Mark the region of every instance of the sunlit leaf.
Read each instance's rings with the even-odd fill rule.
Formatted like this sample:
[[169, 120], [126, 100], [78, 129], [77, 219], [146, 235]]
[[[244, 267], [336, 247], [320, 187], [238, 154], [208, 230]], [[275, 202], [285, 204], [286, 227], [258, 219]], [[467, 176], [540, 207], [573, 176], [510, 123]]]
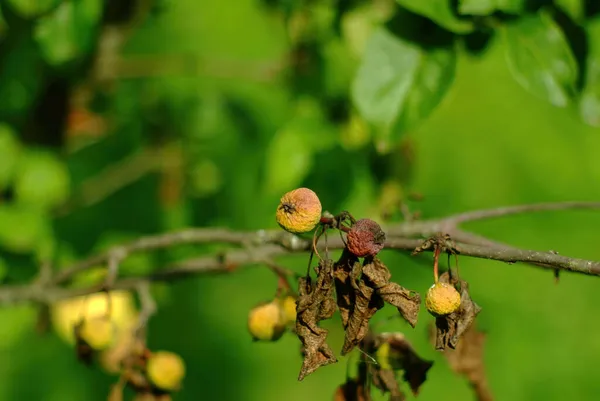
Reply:
[[469, 21], [458, 19], [451, 8], [451, 4], [450, 0], [430, 0], [426, 1], [420, 0], [396, 0], [401, 6], [414, 13], [427, 17], [446, 29], [458, 33], [465, 33], [473, 30], [473, 24]]
[[580, 113], [583, 120], [588, 124], [593, 126], [600, 127], [600, 36], [600, 17], [588, 22], [586, 29], [587, 29], [588, 37], [596, 39], [590, 41], [590, 46], [588, 55], [585, 87], [581, 96], [579, 104]]
[[57, 206], [66, 200], [70, 192], [70, 178], [69, 173], [65, 165], [53, 154], [49, 152], [32, 150], [24, 154], [19, 163], [15, 179], [15, 195], [18, 202], [46, 210]]
[[318, 102], [311, 98], [305, 98], [298, 100], [293, 118], [275, 134], [267, 149], [265, 168], [265, 183], [267, 190], [271, 193], [282, 193], [300, 184], [310, 171], [315, 153], [329, 149], [336, 144], [337, 138], [336, 132], [327, 121]]
[[51, 231], [49, 227], [49, 221], [45, 215], [39, 210], [30, 208], [17, 204], [0, 204], [0, 246], [12, 252], [21, 253], [27, 253], [35, 250], [39, 245]]
[[45, 13], [51, 10], [59, 4], [61, 0], [7, 0], [7, 2], [16, 13], [23, 17], [28, 18], [33, 18]]
[[456, 59], [454, 51], [446, 48], [423, 49], [412, 43], [395, 36], [381, 27], [370, 38], [363, 59], [353, 83], [352, 96], [354, 103], [364, 119], [377, 128], [375, 135], [381, 140], [396, 140], [400, 134], [414, 127], [431, 114], [442, 100], [453, 81]]
[[354, 57], [362, 57], [366, 45], [371, 33], [376, 25], [376, 21], [372, 14], [371, 8], [365, 6], [348, 11], [343, 15], [341, 25], [343, 38], [346, 45]]
[[306, 134], [297, 127], [289, 126], [277, 132], [268, 147], [267, 151], [265, 167], [265, 183], [267, 190], [271, 193], [283, 193], [288, 189], [298, 186], [309, 172], [313, 162], [313, 149], [307, 140]]
[[0, 311], [0, 318], [3, 323], [0, 327], [0, 350], [6, 352], [12, 348], [21, 341], [26, 335], [34, 330], [36, 319], [36, 309], [31, 305], [16, 305], [9, 308], [2, 308]]
[[461, 14], [470, 15], [487, 15], [491, 14], [495, 11], [501, 11], [507, 13], [519, 13], [523, 11], [525, 4], [525, 0], [459, 0], [458, 12]]
[[555, 4], [566, 13], [575, 21], [579, 21], [584, 17], [585, 13], [585, 9], [584, 0], [555, 0]]
[[91, 48], [102, 11], [102, 2], [98, 0], [82, 0], [78, 1], [70, 0], [62, 3], [51, 13], [41, 18], [37, 23], [35, 29], [35, 37], [42, 49], [42, 53], [49, 64], [57, 66], [81, 57], [87, 54]]
[[507, 26], [503, 31], [507, 48], [506, 55], [511, 72], [515, 78], [526, 90], [558, 107], [563, 107], [568, 104], [573, 93], [578, 74], [576, 61], [565, 37], [559, 26], [554, 22], [550, 15], [544, 12], [524, 17]]
[[11, 127], [5, 124], [0, 124], [0, 190], [4, 189], [12, 181], [18, 159], [21, 149], [21, 147], [15, 132], [13, 131]]

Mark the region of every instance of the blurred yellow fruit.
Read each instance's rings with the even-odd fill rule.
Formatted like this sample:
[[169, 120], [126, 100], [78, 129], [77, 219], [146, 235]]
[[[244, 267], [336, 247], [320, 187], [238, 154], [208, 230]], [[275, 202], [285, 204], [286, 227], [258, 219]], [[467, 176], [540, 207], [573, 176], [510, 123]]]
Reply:
[[296, 298], [292, 296], [289, 295], [282, 301], [284, 316], [286, 323], [287, 324], [295, 322], [296, 318]]
[[250, 333], [255, 341], [274, 341], [279, 339], [285, 331], [286, 323], [286, 319], [284, 313], [284, 309], [278, 302], [275, 301], [263, 304], [257, 306], [250, 311], [248, 318], [248, 328]]
[[146, 369], [148, 379], [152, 382], [154, 386], [160, 389], [171, 391], [178, 390], [185, 375], [185, 365], [182, 358], [178, 355], [172, 352], [164, 351], [156, 351], [158, 352], [153, 352], [148, 361]]
[[[108, 308], [107, 294], [103, 292], [87, 295], [87, 301], [85, 296], [77, 297], [60, 301], [54, 304], [51, 312], [52, 320], [52, 324], [59, 337], [71, 344], [75, 342], [73, 329], [76, 324], [80, 323], [82, 319], [85, 321], [106, 317]], [[137, 312], [135, 308], [133, 296], [127, 291], [111, 291], [111, 310], [110, 323], [116, 336], [121, 336], [124, 331], [131, 331], [137, 320]]]
[[114, 327], [111, 321], [106, 317], [92, 317], [83, 321], [80, 331], [81, 338], [91, 347], [96, 350], [102, 350], [107, 348], [113, 343], [114, 337]]

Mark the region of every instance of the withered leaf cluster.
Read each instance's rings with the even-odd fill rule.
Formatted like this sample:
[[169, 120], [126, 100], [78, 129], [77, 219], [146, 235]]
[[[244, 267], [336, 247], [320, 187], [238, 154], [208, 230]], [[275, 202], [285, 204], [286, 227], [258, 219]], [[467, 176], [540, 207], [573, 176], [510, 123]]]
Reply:
[[402, 381], [408, 383], [414, 396], [418, 394], [420, 386], [425, 382], [427, 373], [434, 363], [420, 358], [402, 333], [383, 333], [376, 336], [369, 332], [360, 345], [365, 354], [375, 354], [380, 346], [387, 346], [386, 361], [377, 361], [380, 363], [373, 363], [363, 356], [358, 369], [358, 377], [348, 380], [342, 386], [338, 387], [335, 397], [335, 401], [371, 401], [370, 385], [373, 385], [384, 393], [389, 395], [389, 401], [406, 401], [406, 396], [400, 388], [398, 372], [402, 371]]
[[334, 395], [334, 401], [370, 401], [371, 397], [366, 388], [359, 378], [351, 379], [353, 378], [348, 378], [346, 382], [338, 387]]
[[315, 284], [309, 277], [299, 278], [299, 294], [297, 303], [296, 332], [303, 345], [304, 361], [298, 379], [302, 379], [322, 366], [337, 362], [335, 355], [326, 342], [328, 330], [319, 327], [318, 322], [331, 318], [335, 312], [336, 308], [334, 297], [333, 268], [333, 260], [321, 260], [316, 268], [317, 279]]
[[337, 362], [336, 358], [326, 341], [328, 330], [319, 327], [319, 322], [330, 318], [339, 309], [345, 333], [345, 339], [341, 354], [346, 355], [363, 340], [369, 331], [369, 321], [377, 311], [383, 307], [386, 302], [396, 307], [401, 315], [412, 327], [416, 326], [420, 302], [420, 295], [404, 288], [398, 284], [390, 281], [391, 274], [385, 264], [376, 257], [367, 257], [362, 264], [354, 254], [345, 249], [337, 262], [327, 259], [321, 260], [316, 268], [316, 283], [309, 277], [299, 278], [299, 296], [297, 304], [296, 332], [303, 345], [304, 360], [299, 377], [299, 381], [320, 367]]
[[372, 258], [365, 258], [363, 264], [359, 262], [358, 258], [345, 249], [339, 260], [335, 263], [334, 272], [337, 303], [346, 333], [341, 355], [349, 353], [367, 334], [369, 326], [369, 321], [377, 311], [383, 307], [386, 302], [396, 307], [401, 315], [412, 327], [416, 326], [420, 304], [420, 294], [407, 290], [398, 284], [390, 281], [391, 274], [383, 262], [376, 257]]
[[432, 361], [425, 360], [420, 357], [402, 333], [381, 333], [375, 338], [374, 345], [375, 350], [386, 344], [389, 348], [387, 355], [387, 364], [391, 367], [391, 371], [403, 371], [403, 380], [408, 383], [414, 395], [418, 395], [420, 387], [426, 380], [427, 372], [434, 365]]
[[450, 366], [453, 371], [466, 377], [474, 391], [478, 401], [493, 401], [493, 396], [489, 387], [485, 370], [484, 357], [485, 334], [477, 329], [474, 322], [463, 335], [460, 342], [457, 345], [456, 349], [447, 349], [444, 354]]
[[448, 348], [455, 349], [461, 337], [469, 328], [473, 323], [476, 316], [481, 311], [481, 307], [472, 300], [469, 293], [468, 283], [455, 277], [451, 277], [447, 271], [439, 277], [439, 282], [455, 285], [458, 283], [460, 286], [461, 302], [459, 309], [455, 312], [449, 315], [436, 318], [436, 337], [435, 346], [437, 350], [444, 350]]

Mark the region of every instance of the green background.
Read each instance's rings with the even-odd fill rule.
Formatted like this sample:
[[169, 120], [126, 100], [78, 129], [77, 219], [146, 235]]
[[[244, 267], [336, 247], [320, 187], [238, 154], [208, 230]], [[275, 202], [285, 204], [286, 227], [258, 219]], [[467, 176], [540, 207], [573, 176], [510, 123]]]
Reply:
[[[111, 121], [108, 131], [98, 140], [67, 151], [66, 145], [51, 150], [68, 164], [71, 190], [111, 164], [142, 149], [155, 137], [166, 138], [185, 150], [185, 194], [167, 207], [159, 201], [160, 174], [147, 174], [99, 203], [47, 221], [53, 234], [33, 240], [37, 248], [30, 252], [9, 246], [26, 220], [0, 222], [7, 285], [32, 278], [37, 258], [44, 254], [43, 239], [48, 238], [61, 258], [84, 257], [103, 243], [185, 227], [226, 226], [237, 229], [276, 228], [274, 213], [280, 194], [301, 184], [317, 190], [325, 209], [335, 212], [348, 209], [357, 217], [375, 216], [380, 188], [369, 162], [374, 156], [368, 138], [348, 139], [340, 124], [321, 124], [315, 95], [293, 98], [288, 85], [279, 78], [256, 79], [256, 65], [277, 65], [289, 47], [282, 19], [267, 11], [256, 1], [181, 0], [169, 2], [138, 26], [123, 50], [126, 58], [142, 57], [165, 63], [182, 55], [201, 61], [193, 73], [178, 71], [146, 77], [121, 77], [97, 109]], [[413, 146], [415, 155], [409, 171], [402, 170], [402, 190], [423, 193], [424, 201], [410, 203], [426, 217], [439, 217], [468, 210], [525, 203], [572, 200], [597, 200], [600, 196], [600, 129], [584, 125], [573, 105], [560, 109], [527, 92], [512, 76], [505, 61], [505, 43], [497, 36], [480, 56], [459, 52], [455, 80], [440, 104], [425, 121], [404, 133], [402, 139]], [[600, 357], [600, 295], [598, 278], [562, 273], [558, 286], [549, 272], [518, 264], [514, 265], [462, 257], [461, 276], [469, 282], [473, 299], [483, 307], [478, 326], [487, 332], [485, 361], [491, 388], [498, 401], [596, 400], [600, 392], [596, 366]], [[246, 329], [247, 312], [256, 304], [272, 296], [277, 280], [267, 269], [256, 267], [221, 276], [189, 278], [160, 288], [159, 311], [149, 324], [149, 346], [181, 353], [187, 364], [187, 377], [175, 400], [329, 400], [344, 378], [350, 362], [358, 360], [356, 353], [316, 372], [301, 382], [296, 381], [301, 364], [299, 340], [289, 333], [276, 343], [253, 343]], [[51, 332], [43, 337], [35, 332], [36, 313], [33, 307], [19, 306], [0, 309], [0, 400], [104, 400], [113, 377], [77, 363], [72, 348]], [[566, 256], [600, 259], [597, 230], [600, 213], [592, 211], [566, 211], [501, 218], [469, 225], [471, 230], [519, 247], [557, 251]], [[433, 321], [423, 308], [416, 330], [397, 319], [382, 325], [383, 330], [404, 332], [422, 357], [435, 361], [418, 400], [472, 400], [466, 380], [450, 371], [442, 355], [427, 342], [427, 325]], [[381, 255], [398, 283], [422, 293], [431, 285], [430, 255], [416, 258], [386, 250]], [[331, 67], [313, 92], [346, 93], [356, 64], [342, 42], [329, 47]], [[35, 87], [37, 70], [27, 71], [34, 61], [15, 55], [19, 73], [10, 73], [9, 46], [29, 37], [28, 30], [10, 33], [2, 54], [3, 71]], [[131, 263], [130, 273], [146, 271], [174, 258], [197, 256], [214, 248], [195, 246]], [[5, 94], [2, 114], [19, 135], [30, 109]], [[337, 353], [342, 347], [343, 334], [337, 315], [323, 326], [331, 330], [330, 343]], [[302, 272], [307, 260], [302, 256], [280, 260], [285, 266]], [[289, 123], [299, 110], [309, 117], [295, 125]], [[0, 90], [9, 91], [11, 80], [2, 75]], [[394, 313], [387, 306], [374, 321]], [[35, 140], [21, 137], [28, 147], [37, 147]], [[61, 198], [60, 179], [54, 188]], [[40, 177], [35, 189], [48, 180]]]

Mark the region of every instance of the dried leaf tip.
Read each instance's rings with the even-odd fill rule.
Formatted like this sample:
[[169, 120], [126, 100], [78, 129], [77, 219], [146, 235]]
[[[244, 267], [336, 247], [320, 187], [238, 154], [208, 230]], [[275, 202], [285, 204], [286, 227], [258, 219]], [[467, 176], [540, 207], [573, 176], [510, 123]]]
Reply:
[[296, 311], [296, 332], [303, 345], [304, 361], [298, 379], [300, 381], [320, 367], [337, 362], [336, 358], [330, 346], [326, 343], [328, 330], [319, 327], [319, 321], [331, 318], [335, 312], [336, 306], [334, 297], [333, 268], [333, 260], [321, 260], [316, 269], [317, 281], [314, 285], [310, 279], [303, 277], [299, 279], [299, 292]]

